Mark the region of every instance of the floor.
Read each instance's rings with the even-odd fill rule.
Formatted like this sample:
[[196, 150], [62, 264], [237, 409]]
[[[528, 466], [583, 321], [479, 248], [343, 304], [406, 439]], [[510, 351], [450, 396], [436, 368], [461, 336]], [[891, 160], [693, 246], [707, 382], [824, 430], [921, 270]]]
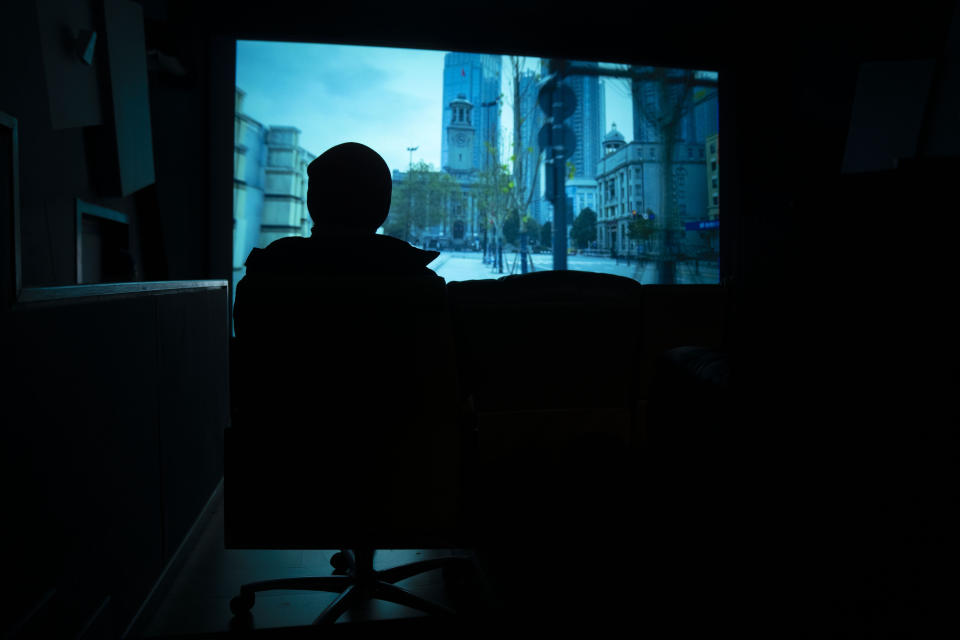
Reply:
[[[195, 545], [152, 612], [126, 640], [177, 640], [243, 636], [296, 638], [309, 637], [396, 637], [414, 633], [418, 638], [486, 637], [532, 623], [541, 633], [548, 618], [568, 633], [578, 619], [588, 624], [587, 636], [605, 636], [597, 632], [614, 622], [620, 629], [624, 617], [643, 628], [669, 630], [674, 637], [704, 637], [735, 618], [739, 637], [745, 637], [744, 622], [763, 620], [762, 611], [736, 599], [719, 597], [734, 584], [730, 577], [714, 577], [715, 594], [694, 604], [684, 598], [651, 599], [641, 595], [640, 583], [628, 585], [618, 601], [607, 591], [600, 600], [585, 602], [583, 598], [603, 586], [603, 582], [583, 577], [594, 576], [591, 554], [575, 551], [576, 545], [544, 553], [548, 547], [537, 545], [537, 554], [548, 558], [560, 568], [559, 573], [510, 573], [510, 588], [488, 576], [499, 575], [496, 566], [477, 561], [476, 573], [452, 587], [438, 569], [396, 583], [416, 594], [465, 613], [449, 622], [394, 603], [375, 600], [363, 607], [346, 612], [333, 627], [314, 627], [312, 622], [337, 595], [331, 593], [276, 590], [257, 594], [249, 625], [237, 625], [228, 605], [243, 583], [275, 578], [332, 575], [330, 560], [335, 550], [227, 550], [223, 544], [223, 500], [213, 499], [204, 525], [198, 530]], [[806, 639], [861, 637], [932, 638], [930, 616], [937, 604], [916, 596], [885, 604], [883, 599], [852, 598], [814, 616], [815, 606], [802, 622], [803, 633], [791, 622], [794, 636]], [[375, 568], [382, 569], [417, 560], [448, 555], [464, 555], [465, 551], [383, 550], [375, 555]], [[548, 592], [549, 604], [546, 609], [524, 604], [515, 617], [506, 615], [499, 597], [518, 592], [525, 603], [537, 590]], [[786, 621], [774, 606], [766, 615], [767, 622], [777, 627]], [[690, 584], [710, 583], [708, 570]], [[586, 566], [588, 570], [574, 573], [578, 566]]]
[[[251, 619], [245, 624], [238, 624], [228, 605], [243, 583], [275, 578], [332, 575], [330, 559], [336, 550], [247, 550], [225, 549], [223, 543], [223, 500], [214, 500], [206, 525], [198, 533], [197, 542], [178, 573], [171, 578], [170, 587], [132, 640], [171, 638], [209, 638], [234, 635], [239, 631], [252, 631], [256, 636], [312, 637], [318, 629], [309, 625], [337, 596], [333, 593], [287, 590], [257, 593]], [[348, 611], [335, 623], [336, 630], [324, 629], [324, 636], [335, 635], [358, 629], [384, 629], [386, 636], [409, 630], [421, 635], [432, 630], [440, 631], [443, 623], [414, 609], [375, 599], [364, 607]], [[420, 596], [462, 611], [464, 589], [452, 595], [439, 568], [395, 583]], [[376, 552], [375, 569], [382, 569], [422, 559], [466, 553], [454, 550], [385, 550]], [[471, 612], [489, 602], [476, 588], [482, 583], [475, 581], [469, 585]]]

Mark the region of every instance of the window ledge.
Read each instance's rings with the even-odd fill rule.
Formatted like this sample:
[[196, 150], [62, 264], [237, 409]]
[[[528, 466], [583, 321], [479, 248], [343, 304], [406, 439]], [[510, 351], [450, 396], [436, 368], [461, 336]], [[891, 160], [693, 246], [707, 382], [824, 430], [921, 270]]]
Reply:
[[25, 287], [20, 292], [15, 307], [19, 308], [38, 305], [67, 304], [156, 295], [161, 295], [193, 291], [220, 289], [226, 289], [228, 285], [227, 280], [178, 280], [171, 281], [133, 282], [73, 285], [44, 287]]

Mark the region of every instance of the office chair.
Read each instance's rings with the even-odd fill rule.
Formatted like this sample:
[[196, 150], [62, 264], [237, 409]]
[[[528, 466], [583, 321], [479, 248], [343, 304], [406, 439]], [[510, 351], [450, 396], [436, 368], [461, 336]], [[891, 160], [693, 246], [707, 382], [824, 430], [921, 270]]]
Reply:
[[[542, 606], [552, 613], [560, 605], [564, 621], [575, 613], [589, 615], [588, 598], [615, 590], [619, 567], [612, 567], [609, 553], [629, 535], [626, 521], [637, 512], [628, 475], [633, 468], [629, 459], [637, 424], [637, 367], [642, 330], [642, 287], [637, 281], [613, 275], [573, 271], [551, 271], [506, 276], [498, 279], [451, 282], [448, 286], [462, 390], [469, 405], [476, 444], [469, 489], [479, 543], [476, 548], [482, 571], [500, 586], [505, 605], [523, 615]], [[577, 547], [586, 552], [579, 561], [567, 560]], [[565, 592], [576, 594], [577, 601], [564, 603]]]
[[509, 413], [554, 411], [566, 414], [587, 413], [577, 419], [590, 421], [598, 429], [603, 421], [620, 423], [615, 432], [628, 438], [636, 417], [637, 369], [642, 333], [642, 285], [631, 279], [609, 274], [574, 271], [546, 271], [506, 276], [497, 279], [453, 282], [448, 285], [461, 388], [480, 419]]
[[268, 580], [243, 585], [229, 607], [239, 617], [252, 609], [257, 592], [278, 589], [317, 590], [340, 594], [317, 618], [314, 624], [331, 624], [358, 602], [375, 597], [439, 616], [453, 616], [455, 611], [398, 587], [395, 582], [440, 567], [450, 578], [473, 566], [470, 556], [435, 558], [378, 571], [373, 565], [375, 549], [464, 549], [460, 498], [462, 442], [445, 284], [440, 278], [245, 278], [237, 285], [237, 336], [231, 343], [232, 424], [225, 434], [225, 538], [227, 548], [340, 549], [333, 557], [334, 575]]

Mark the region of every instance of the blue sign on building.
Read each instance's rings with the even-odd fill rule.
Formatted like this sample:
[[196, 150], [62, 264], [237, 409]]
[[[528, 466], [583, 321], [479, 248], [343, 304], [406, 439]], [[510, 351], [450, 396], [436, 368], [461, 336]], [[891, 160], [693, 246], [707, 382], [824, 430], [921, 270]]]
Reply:
[[685, 230], [689, 231], [698, 230], [714, 229], [719, 228], [719, 220], [708, 220], [706, 221], [694, 221], [685, 223]]

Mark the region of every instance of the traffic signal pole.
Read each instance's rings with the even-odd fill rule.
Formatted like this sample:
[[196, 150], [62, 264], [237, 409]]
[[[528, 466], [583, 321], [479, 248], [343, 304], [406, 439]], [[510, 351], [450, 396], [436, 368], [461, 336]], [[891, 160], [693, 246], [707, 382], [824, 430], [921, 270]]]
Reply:
[[568, 253], [567, 242], [567, 206], [565, 188], [565, 163], [563, 157], [554, 157], [547, 161], [548, 170], [553, 174], [553, 192], [551, 200], [553, 204], [553, 270], [564, 270], [568, 269], [567, 260]]
[[576, 142], [573, 132], [563, 121], [572, 114], [576, 106], [576, 97], [572, 90], [564, 84], [566, 61], [551, 58], [548, 62], [549, 75], [541, 84], [538, 101], [546, 116], [546, 122], [539, 135], [539, 142], [546, 155], [546, 196], [553, 206], [553, 270], [567, 270], [567, 231], [568, 211], [565, 185], [566, 173], [566, 159], [572, 155]]

